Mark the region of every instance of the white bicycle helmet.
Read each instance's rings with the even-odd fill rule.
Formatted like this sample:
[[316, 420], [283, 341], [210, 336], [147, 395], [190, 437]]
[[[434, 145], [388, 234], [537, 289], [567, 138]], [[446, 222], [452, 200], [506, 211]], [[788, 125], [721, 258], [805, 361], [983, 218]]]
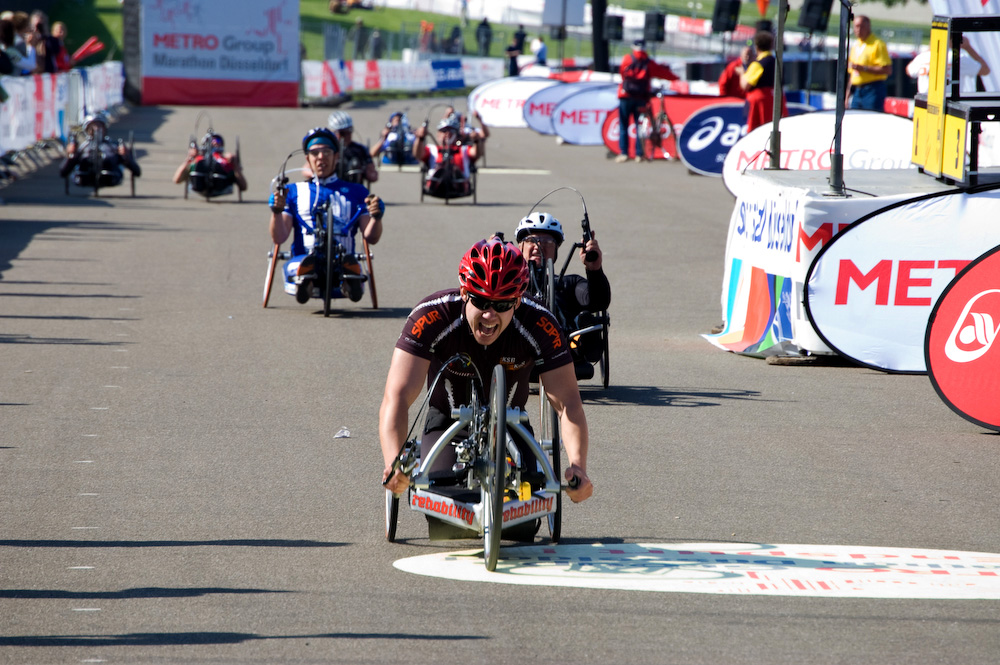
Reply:
[[543, 212], [533, 212], [521, 220], [516, 229], [515, 236], [518, 243], [522, 242], [524, 238], [535, 232], [546, 232], [556, 236], [557, 246], [562, 244], [564, 237], [563, 229], [559, 221], [549, 213]]
[[353, 121], [351, 116], [347, 113], [343, 111], [333, 111], [328, 118], [328, 125], [330, 129], [334, 131], [353, 130]]
[[457, 132], [460, 128], [460, 124], [457, 118], [452, 114], [445, 118], [440, 121], [437, 126], [437, 130], [451, 129]]

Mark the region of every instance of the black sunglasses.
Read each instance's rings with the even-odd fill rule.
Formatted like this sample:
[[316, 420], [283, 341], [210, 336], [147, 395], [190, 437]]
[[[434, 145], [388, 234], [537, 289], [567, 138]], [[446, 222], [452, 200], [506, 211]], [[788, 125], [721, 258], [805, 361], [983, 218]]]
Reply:
[[505, 300], [498, 301], [492, 300], [476, 295], [469, 293], [469, 301], [473, 306], [482, 311], [487, 311], [491, 309], [499, 313], [512, 309], [517, 301], [517, 299]]

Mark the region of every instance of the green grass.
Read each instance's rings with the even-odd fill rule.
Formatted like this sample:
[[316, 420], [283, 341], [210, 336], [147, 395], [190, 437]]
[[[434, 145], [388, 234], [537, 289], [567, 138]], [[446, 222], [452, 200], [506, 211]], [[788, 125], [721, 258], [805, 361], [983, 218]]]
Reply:
[[92, 65], [108, 59], [122, 60], [122, 40], [123, 28], [121, 16], [121, 5], [115, 0], [59, 0], [50, 13], [50, 22], [61, 21], [66, 23], [68, 31], [66, 42], [67, 50], [71, 54], [93, 35], [106, 45], [105, 50], [84, 60], [81, 64]]
[[[360, 17], [366, 27], [386, 32], [410, 31], [416, 33], [422, 20], [432, 22], [439, 33], [447, 34], [459, 21], [457, 17], [416, 11], [378, 8], [374, 10], [354, 9], [345, 14], [332, 15], [328, 8], [328, 0], [300, 0], [300, 17], [306, 21], [306, 28], [301, 35], [308, 59], [321, 59], [323, 55], [322, 35], [318, 23], [329, 21], [351, 26]], [[121, 6], [117, 0], [58, 0], [51, 13], [50, 20], [65, 22], [68, 27], [67, 48], [71, 54], [92, 35], [96, 35], [107, 47], [103, 52], [86, 60], [83, 64], [94, 64], [108, 58], [121, 59], [122, 31]], [[617, 4], [633, 10], [656, 10], [671, 14], [692, 15], [686, 0], [628, 0]], [[490, 55], [500, 58], [516, 26], [495, 24]], [[929, 25], [872, 20], [875, 31], [921, 29], [924, 35], [923, 42], [928, 43]], [[566, 41], [565, 56], [591, 55], [590, 40]], [[755, 4], [748, 2], [741, 8], [741, 23], [751, 24], [760, 19]], [[475, 20], [463, 30], [467, 52], [475, 52]], [[697, 17], [710, 19], [715, 0], [701, 0], [702, 9], [694, 12]], [[796, 30], [799, 11], [792, 10], [786, 20], [786, 29]], [[777, 22], [777, 2], [771, 1], [765, 18]], [[556, 57], [558, 46], [548, 39], [550, 57]], [[830, 34], [836, 34], [838, 25], [831, 20]], [[528, 27], [528, 32], [534, 37], [537, 29]]]

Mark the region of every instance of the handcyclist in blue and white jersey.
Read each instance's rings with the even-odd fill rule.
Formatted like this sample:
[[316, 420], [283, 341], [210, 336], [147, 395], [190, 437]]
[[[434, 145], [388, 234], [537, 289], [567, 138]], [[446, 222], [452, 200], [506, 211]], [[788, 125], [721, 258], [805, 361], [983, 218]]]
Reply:
[[[370, 193], [363, 185], [346, 182], [337, 178], [335, 172], [339, 151], [339, 142], [328, 128], [318, 127], [309, 131], [302, 140], [302, 147], [307, 156], [307, 163], [315, 177], [309, 181], [290, 184], [273, 193], [269, 202], [271, 210], [270, 231], [273, 242], [280, 245], [294, 232], [290, 258], [284, 266], [284, 281], [286, 293], [294, 294], [299, 303], [319, 294], [314, 256], [311, 252], [316, 244], [316, 233], [327, 205], [332, 205], [334, 215], [333, 230], [338, 242], [343, 245], [347, 256], [344, 269], [361, 275], [361, 269], [354, 257], [356, 233], [360, 230], [367, 243], [376, 244], [382, 235], [382, 222], [385, 206], [379, 197]], [[331, 293], [332, 297], [345, 296], [356, 302], [363, 298], [363, 283], [356, 280], [345, 280], [348, 293]]]

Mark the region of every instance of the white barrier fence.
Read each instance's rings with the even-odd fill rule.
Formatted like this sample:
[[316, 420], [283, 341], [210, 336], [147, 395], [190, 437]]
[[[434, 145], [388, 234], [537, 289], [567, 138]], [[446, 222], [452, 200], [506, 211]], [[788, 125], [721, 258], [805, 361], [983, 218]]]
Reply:
[[429, 91], [475, 87], [486, 81], [504, 77], [504, 60], [499, 58], [457, 57], [452, 59], [424, 60], [413, 62], [393, 60], [347, 61], [339, 60], [317, 61], [301, 61], [302, 89], [299, 95], [305, 99], [329, 99], [353, 92], [388, 90], [413, 91]]
[[109, 62], [97, 66], [75, 69], [65, 73], [36, 75], [21, 77], [0, 77], [0, 83], [10, 98], [0, 106], [0, 154], [27, 149], [45, 139], [66, 139], [71, 128], [80, 125], [87, 114], [104, 110], [123, 103], [124, 70], [121, 62]]

